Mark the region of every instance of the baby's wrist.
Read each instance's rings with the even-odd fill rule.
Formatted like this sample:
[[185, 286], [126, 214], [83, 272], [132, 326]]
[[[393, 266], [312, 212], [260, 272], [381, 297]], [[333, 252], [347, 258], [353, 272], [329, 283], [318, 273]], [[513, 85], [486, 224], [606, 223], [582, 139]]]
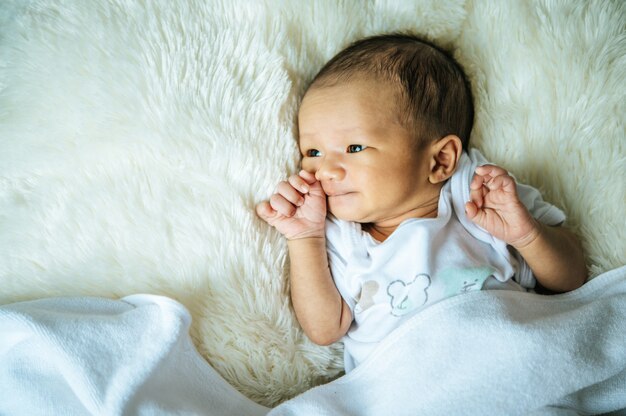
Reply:
[[542, 226], [537, 220], [531, 217], [532, 225], [531, 229], [528, 233], [512, 242], [508, 243], [518, 251], [525, 249], [538, 239], [541, 234]]
[[319, 229], [314, 229], [305, 231], [292, 235], [284, 235], [288, 242], [309, 239], [314, 239], [325, 238], [325, 228], [323, 227]]
[[305, 237], [288, 240], [287, 244], [290, 254], [296, 256], [303, 253], [326, 253], [326, 240], [325, 235], [320, 236], [315, 236]]

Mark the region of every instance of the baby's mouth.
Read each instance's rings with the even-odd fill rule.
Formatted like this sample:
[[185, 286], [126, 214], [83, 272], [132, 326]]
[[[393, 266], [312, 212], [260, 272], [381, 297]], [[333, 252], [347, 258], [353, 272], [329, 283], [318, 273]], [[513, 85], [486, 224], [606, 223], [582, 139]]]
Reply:
[[353, 193], [351, 192], [336, 192], [332, 193], [327, 193], [327, 197], [332, 198], [345, 196]]
[[330, 189], [322, 187], [327, 197], [337, 197], [346, 195], [352, 193], [351, 191], [339, 189], [333, 189], [331, 186]]

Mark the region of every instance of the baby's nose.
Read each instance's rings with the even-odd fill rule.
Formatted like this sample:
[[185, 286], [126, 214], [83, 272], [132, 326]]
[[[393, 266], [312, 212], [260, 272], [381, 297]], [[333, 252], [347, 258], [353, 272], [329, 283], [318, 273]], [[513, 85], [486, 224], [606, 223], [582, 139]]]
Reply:
[[336, 161], [328, 159], [325, 159], [319, 167], [315, 174], [317, 181], [337, 181], [342, 179], [345, 175], [345, 169]]

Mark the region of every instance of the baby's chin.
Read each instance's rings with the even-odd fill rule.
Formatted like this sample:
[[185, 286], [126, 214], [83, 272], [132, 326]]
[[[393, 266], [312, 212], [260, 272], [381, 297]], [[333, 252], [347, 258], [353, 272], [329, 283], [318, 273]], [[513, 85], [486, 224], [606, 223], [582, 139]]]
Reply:
[[360, 216], [356, 212], [345, 209], [332, 209], [330, 206], [328, 212], [336, 218], [343, 221], [354, 222], [360, 223], [369, 222], [365, 220]]
[[363, 218], [362, 205], [359, 200], [356, 192], [338, 196], [328, 196], [327, 203], [328, 211], [336, 218], [345, 221], [358, 222], [362, 222]]

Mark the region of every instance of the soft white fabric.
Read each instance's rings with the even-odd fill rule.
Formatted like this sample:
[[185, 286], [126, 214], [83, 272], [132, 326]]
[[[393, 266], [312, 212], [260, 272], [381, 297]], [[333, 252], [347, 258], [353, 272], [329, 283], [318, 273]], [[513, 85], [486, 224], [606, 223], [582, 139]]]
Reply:
[[[351, 309], [353, 322], [344, 339], [344, 371], [349, 372], [365, 359], [382, 339], [407, 320], [419, 310], [449, 297], [485, 288], [490, 289], [521, 290], [534, 288], [535, 280], [528, 266], [507, 248], [506, 243], [493, 237], [466, 217], [464, 205], [469, 199], [470, 184], [477, 166], [488, 164], [478, 150], [472, 149], [461, 156], [457, 170], [441, 189], [437, 218], [410, 219], [403, 222], [382, 244], [362, 230], [360, 224], [341, 220], [330, 216], [326, 226], [327, 248], [332, 276], [339, 291]], [[561, 210], [543, 200], [539, 192], [530, 186], [517, 184], [519, 197], [534, 217], [547, 225], [558, 225], [566, 219]]]
[[626, 266], [601, 276], [573, 292], [555, 297], [509, 291], [479, 291], [447, 299], [422, 311], [384, 340], [365, 362], [345, 376], [327, 385], [316, 388], [282, 405], [271, 414], [282, 415], [525, 415], [561, 415], [594, 414], [616, 411], [620, 414], [626, 414], [626, 277]]
[[262, 415], [268, 411], [238, 392], [202, 359], [193, 345], [188, 333], [191, 317], [182, 305], [166, 297], [147, 295], [133, 295], [118, 301], [94, 297], [72, 298], [54, 298], [18, 303], [0, 307], [0, 414], [16, 416], [57, 415], [162, 415], [177, 414], [200, 415]]
[[115, 298], [137, 293], [162, 294], [182, 302], [193, 317], [191, 331], [195, 346], [224, 378], [257, 401], [271, 406], [339, 375], [343, 369], [342, 346], [316, 347], [302, 334], [289, 303], [285, 240], [254, 215], [253, 205], [270, 196], [277, 183], [298, 170], [295, 115], [303, 89], [323, 64], [348, 43], [364, 36], [393, 31], [413, 31], [450, 48], [469, 74], [476, 105], [476, 123], [470, 140], [489, 160], [507, 167], [522, 181], [540, 189], [545, 199], [566, 210], [569, 226], [582, 238], [591, 277], [626, 264], [624, 228], [626, 153], [624, 142], [626, 103], [626, 2], [615, 0], [97, 0], [0, 0], [0, 304], [56, 296], [93, 296]]
[[258, 405], [237, 392], [197, 354], [188, 335], [190, 315], [179, 303], [163, 297], [139, 295], [117, 301], [98, 298], [55, 298], [0, 306], [0, 414], [37, 416], [42, 415], [213, 415], [217, 416], [296, 415], [463, 415], [597, 414], [626, 408], [626, 266], [598, 277], [572, 293], [552, 297], [509, 291], [480, 291], [447, 299], [423, 310], [387, 337], [364, 363], [340, 379], [307, 392], [271, 410]]

